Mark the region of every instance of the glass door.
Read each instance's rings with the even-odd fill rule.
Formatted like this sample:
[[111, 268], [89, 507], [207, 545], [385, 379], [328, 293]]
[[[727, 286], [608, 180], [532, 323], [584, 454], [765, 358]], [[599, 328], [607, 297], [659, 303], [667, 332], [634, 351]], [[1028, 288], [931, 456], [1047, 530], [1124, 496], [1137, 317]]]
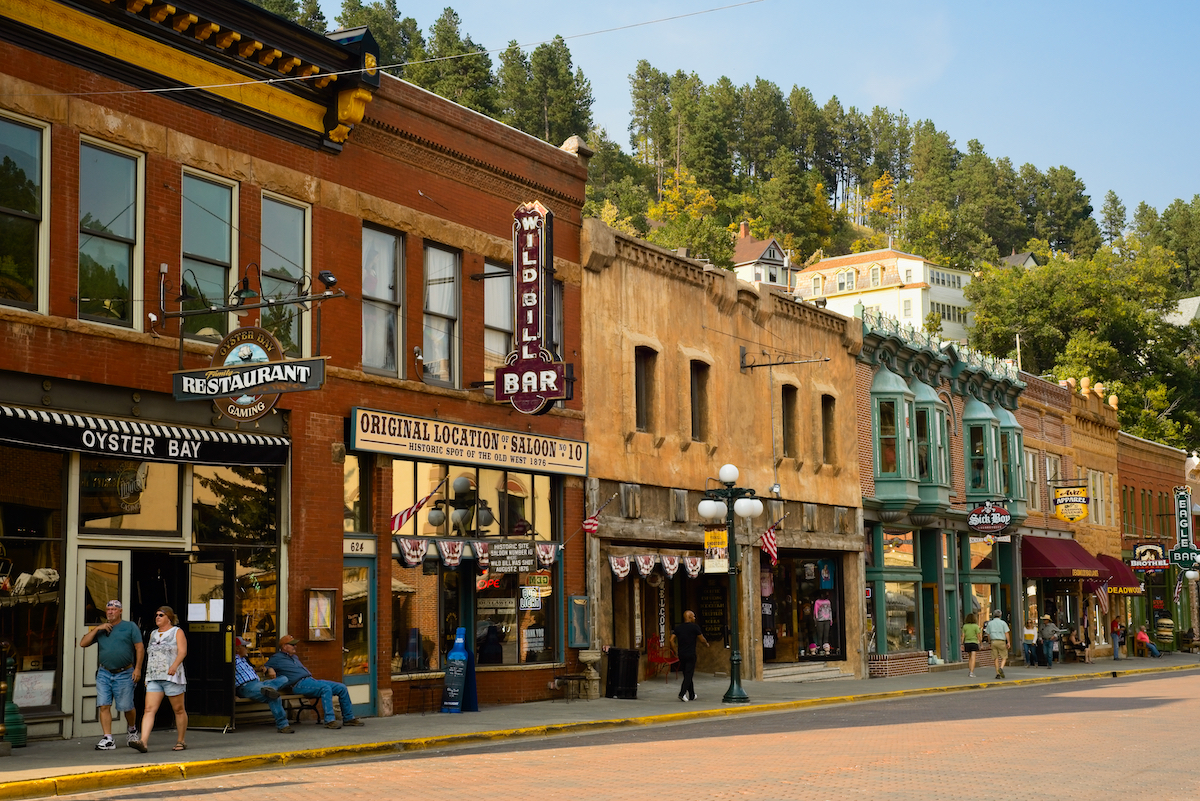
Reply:
[[375, 703], [376, 668], [375, 651], [375, 563], [373, 559], [345, 558], [343, 565], [342, 617], [343, 681], [347, 686], [353, 705], [353, 717], [376, 715]]
[[[86, 550], [80, 551], [78, 580], [76, 586], [77, 629], [74, 641], [76, 645], [88, 631], [106, 622], [106, 607], [109, 600], [120, 600], [125, 610], [130, 610], [130, 555], [128, 550]], [[94, 644], [87, 648], [75, 648], [75, 671], [73, 737], [99, 737], [102, 733], [96, 706], [96, 681], [98, 647]], [[114, 724], [114, 731], [123, 732], [125, 724], [123, 719]]]

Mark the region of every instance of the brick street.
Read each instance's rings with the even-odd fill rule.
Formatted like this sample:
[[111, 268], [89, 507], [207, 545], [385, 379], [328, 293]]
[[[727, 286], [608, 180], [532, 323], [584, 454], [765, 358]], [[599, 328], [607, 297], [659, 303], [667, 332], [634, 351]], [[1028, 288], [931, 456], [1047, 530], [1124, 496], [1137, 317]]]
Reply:
[[902, 799], [955, 799], [983, 793], [1015, 799], [1067, 797], [1070, 785], [1088, 792], [1165, 799], [1191, 799], [1200, 796], [1200, 776], [1192, 769], [1194, 721], [1200, 713], [1196, 676], [1189, 674], [1019, 687], [750, 716], [421, 753], [381, 759], [302, 766], [74, 796], [78, 799], [146, 801], [202, 794], [213, 801], [244, 801], [252, 792], [257, 798], [353, 801], [378, 798], [460, 799], [464, 797], [643, 799], [660, 793], [687, 798], [798, 799], [877, 798]]

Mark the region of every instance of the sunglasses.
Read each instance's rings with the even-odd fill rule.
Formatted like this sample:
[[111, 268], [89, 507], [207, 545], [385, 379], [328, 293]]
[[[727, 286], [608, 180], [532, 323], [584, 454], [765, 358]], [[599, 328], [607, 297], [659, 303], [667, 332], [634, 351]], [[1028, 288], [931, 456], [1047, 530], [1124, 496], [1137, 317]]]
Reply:
[[158, 612], [154, 615], [157, 617], [164, 617], [166, 616], [165, 613], [159, 612]]

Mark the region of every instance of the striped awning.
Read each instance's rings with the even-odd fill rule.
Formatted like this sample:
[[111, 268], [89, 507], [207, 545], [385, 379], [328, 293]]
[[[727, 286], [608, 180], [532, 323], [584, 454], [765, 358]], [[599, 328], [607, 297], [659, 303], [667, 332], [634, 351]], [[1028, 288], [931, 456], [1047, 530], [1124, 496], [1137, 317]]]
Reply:
[[64, 412], [0, 405], [0, 441], [21, 445], [146, 461], [194, 464], [280, 466], [286, 464], [290, 446], [289, 440], [283, 437], [155, 423], [126, 418], [113, 418]]

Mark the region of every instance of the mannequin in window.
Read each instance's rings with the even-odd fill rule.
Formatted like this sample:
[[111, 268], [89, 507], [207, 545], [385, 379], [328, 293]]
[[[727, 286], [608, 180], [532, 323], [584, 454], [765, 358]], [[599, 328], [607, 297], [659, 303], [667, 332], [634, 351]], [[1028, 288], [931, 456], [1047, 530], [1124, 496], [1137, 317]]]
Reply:
[[814, 642], [824, 655], [829, 655], [831, 651], [830, 634], [833, 617], [832, 605], [827, 591], [822, 591], [819, 598], [813, 605], [815, 624], [815, 637]]

